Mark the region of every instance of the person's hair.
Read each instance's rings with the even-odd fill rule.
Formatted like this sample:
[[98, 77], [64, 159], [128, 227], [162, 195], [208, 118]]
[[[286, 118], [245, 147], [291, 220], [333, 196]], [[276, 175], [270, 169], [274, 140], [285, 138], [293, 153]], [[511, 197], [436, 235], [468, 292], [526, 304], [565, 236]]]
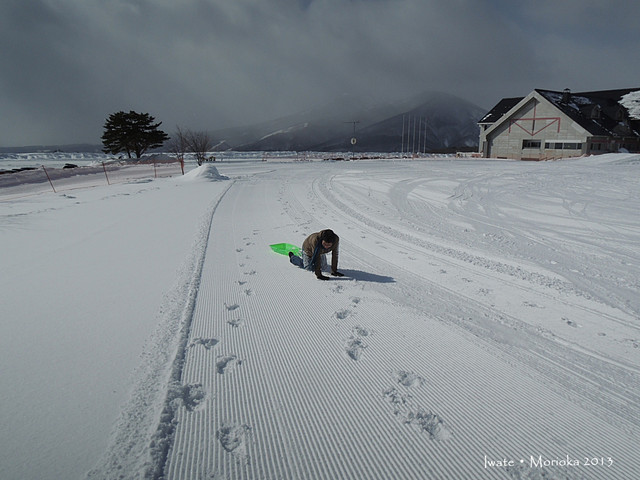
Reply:
[[331, 230], [329, 229], [325, 230], [321, 233], [321, 241], [322, 241], [333, 244], [338, 236]]

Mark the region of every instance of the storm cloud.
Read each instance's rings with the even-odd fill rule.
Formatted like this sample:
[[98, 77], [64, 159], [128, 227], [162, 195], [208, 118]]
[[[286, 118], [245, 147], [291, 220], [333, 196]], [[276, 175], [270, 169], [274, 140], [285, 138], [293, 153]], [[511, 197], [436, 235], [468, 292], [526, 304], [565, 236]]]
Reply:
[[272, 119], [330, 101], [345, 93], [390, 100], [433, 90], [454, 94], [489, 109], [502, 97], [527, 95], [533, 88], [587, 90], [640, 87], [639, 32], [640, 4], [614, 0], [585, 0], [518, 2], [503, 0], [17, 0], [3, 0], [0, 11], [0, 146], [86, 142], [98, 144], [106, 116], [118, 110], [150, 112], [169, 133], [177, 126], [201, 130], [229, 127]]

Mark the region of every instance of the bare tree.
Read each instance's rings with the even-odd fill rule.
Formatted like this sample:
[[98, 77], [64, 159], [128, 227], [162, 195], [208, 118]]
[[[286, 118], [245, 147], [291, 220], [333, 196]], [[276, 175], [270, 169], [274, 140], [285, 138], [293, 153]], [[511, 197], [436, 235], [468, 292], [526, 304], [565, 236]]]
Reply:
[[176, 131], [173, 135], [168, 145], [169, 152], [175, 155], [178, 160], [182, 163], [184, 162], [184, 156], [189, 148], [188, 136], [189, 132], [185, 132], [177, 125]]
[[186, 133], [189, 150], [195, 154], [197, 162], [199, 166], [207, 159], [206, 154], [213, 148], [213, 142], [208, 133], [200, 131], [201, 132], [195, 132], [187, 131]]

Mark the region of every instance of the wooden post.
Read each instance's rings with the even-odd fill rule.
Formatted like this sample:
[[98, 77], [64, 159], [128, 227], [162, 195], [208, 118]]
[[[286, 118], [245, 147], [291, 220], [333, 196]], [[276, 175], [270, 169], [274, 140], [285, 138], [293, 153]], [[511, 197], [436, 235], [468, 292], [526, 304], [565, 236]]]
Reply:
[[45, 173], [52, 188], [54, 193], [57, 193], [50, 177], [44, 165], [42, 165], [42, 167]]
[[108, 185], [110, 185], [110, 183], [107, 173], [106, 167], [104, 162], [102, 162], [102, 164], [106, 179]]

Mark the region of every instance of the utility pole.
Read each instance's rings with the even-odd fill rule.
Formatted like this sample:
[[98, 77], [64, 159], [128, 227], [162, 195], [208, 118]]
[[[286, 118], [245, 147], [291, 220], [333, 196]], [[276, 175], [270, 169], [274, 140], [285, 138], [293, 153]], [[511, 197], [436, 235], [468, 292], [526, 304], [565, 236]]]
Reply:
[[427, 141], [427, 117], [425, 117], [424, 124], [425, 122], [424, 140], [424, 146], [423, 151], [426, 155]]
[[355, 146], [357, 142], [356, 135], [356, 124], [361, 122], [359, 121], [348, 121], [343, 123], [352, 123], [353, 125], [353, 135], [350, 141], [352, 146], [352, 160], [356, 159], [355, 158]]
[[405, 124], [405, 116], [403, 113], [402, 122], [402, 126], [401, 145], [401, 159], [404, 155], [404, 144]]

